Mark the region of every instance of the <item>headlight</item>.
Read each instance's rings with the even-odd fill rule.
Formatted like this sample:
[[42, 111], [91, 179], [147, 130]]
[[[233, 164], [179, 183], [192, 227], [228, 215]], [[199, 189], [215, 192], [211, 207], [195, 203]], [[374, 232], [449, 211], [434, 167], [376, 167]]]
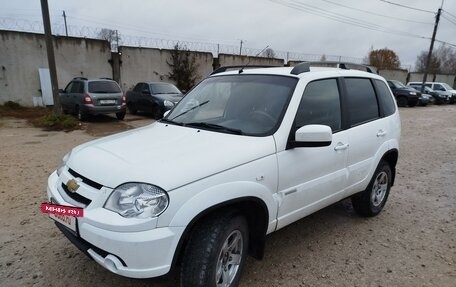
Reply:
[[409, 92], [410, 95], [416, 95], [416, 92]]
[[169, 202], [168, 194], [162, 189], [156, 186], [144, 183], [126, 183], [115, 188], [104, 205], [104, 208], [115, 212], [124, 217], [131, 218], [129, 217], [146, 218], [156, 217], [163, 213], [168, 206]]
[[65, 155], [62, 159], [62, 160], [57, 169], [57, 174], [59, 177], [61, 173], [65, 167], [68, 160], [71, 154], [71, 151]]
[[164, 106], [169, 107], [174, 107], [174, 106], [173, 102], [166, 100], [164, 102]]

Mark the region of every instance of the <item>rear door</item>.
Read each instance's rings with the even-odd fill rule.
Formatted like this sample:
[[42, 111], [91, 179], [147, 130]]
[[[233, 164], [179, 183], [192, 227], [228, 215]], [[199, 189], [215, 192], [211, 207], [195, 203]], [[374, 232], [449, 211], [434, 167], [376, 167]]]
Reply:
[[330, 146], [322, 147], [291, 148], [278, 153], [279, 179], [278, 189], [281, 200], [278, 213], [278, 229], [332, 203], [341, 199], [341, 195], [346, 186], [347, 176], [346, 164], [348, 152], [348, 143], [346, 131], [343, 130], [339, 80], [335, 78], [312, 81], [307, 86], [301, 100], [289, 138], [293, 141], [296, 130], [303, 126], [311, 124], [320, 124], [330, 126], [333, 132], [333, 139]]
[[381, 117], [379, 100], [377, 98], [376, 91], [374, 87], [374, 80], [367, 78], [344, 78], [345, 88], [345, 97], [347, 105], [349, 123], [350, 127], [348, 130], [348, 137], [350, 144], [350, 150], [348, 154], [348, 172], [347, 193], [357, 192], [362, 190], [370, 179], [368, 177], [371, 170], [376, 168], [376, 163], [375, 161], [377, 153], [380, 152], [380, 147], [387, 141], [390, 136], [391, 130], [387, 119]]

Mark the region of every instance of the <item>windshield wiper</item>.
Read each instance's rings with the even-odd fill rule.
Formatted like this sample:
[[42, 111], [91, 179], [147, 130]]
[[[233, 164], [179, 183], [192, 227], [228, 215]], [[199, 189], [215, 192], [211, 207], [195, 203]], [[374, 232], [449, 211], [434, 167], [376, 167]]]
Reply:
[[179, 114], [170, 120], [173, 120], [191, 111], [195, 110], [195, 109], [200, 107], [208, 103], [210, 101], [208, 100], [206, 101], [205, 101], [193, 107], [188, 110], [185, 111]]
[[160, 122], [174, 124], [174, 125], [183, 126], [183, 123], [174, 121], [166, 118], [162, 118], [160, 121]]
[[187, 123], [183, 125], [186, 126], [203, 128], [225, 132], [241, 135], [243, 135], [243, 134], [242, 130], [228, 127], [216, 124], [209, 123], [203, 122], [190, 122], [192, 123]]

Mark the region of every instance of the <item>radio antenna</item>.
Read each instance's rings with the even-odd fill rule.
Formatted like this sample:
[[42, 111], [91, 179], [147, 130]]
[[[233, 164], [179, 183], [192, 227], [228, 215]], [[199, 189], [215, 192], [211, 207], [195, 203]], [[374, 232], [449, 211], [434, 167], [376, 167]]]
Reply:
[[[247, 63], [247, 64], [242, 67], [241, 68], [238, 73], [241, 74], [243, 72], [244, 68], [248, 66], [250, 62], [252, 57], [250, 57], [248, 62]], [[260, 55], [262, 53], [268, 48], [269, 48], [269, 45], [266, 46], [266, 47], [262, 49], [259, 53], [258, 53], [253, 57], [256, 57]]]

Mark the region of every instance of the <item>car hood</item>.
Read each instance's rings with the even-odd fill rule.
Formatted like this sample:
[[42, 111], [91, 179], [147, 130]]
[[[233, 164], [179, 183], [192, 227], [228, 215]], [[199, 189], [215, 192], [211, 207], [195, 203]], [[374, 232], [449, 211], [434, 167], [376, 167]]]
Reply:
[[273, 136], [263, 137], [253, 137], [229, 134], [172, 125], [157, 122], [149, 126], [125, 132], [90, 142], [74, 148], [67, 163], [68, 167], [85, 177], [102, 185], [112, 188], [126, 182], [143, 182], [156, 185], [168, 191], [209, 176], [275, 153], [275, 144]]
[[177, 102], [181, 100], [183, 96], [182, 94], [154, 94], [154, 96], [163, 100], [169, 100], [167, 101]]

